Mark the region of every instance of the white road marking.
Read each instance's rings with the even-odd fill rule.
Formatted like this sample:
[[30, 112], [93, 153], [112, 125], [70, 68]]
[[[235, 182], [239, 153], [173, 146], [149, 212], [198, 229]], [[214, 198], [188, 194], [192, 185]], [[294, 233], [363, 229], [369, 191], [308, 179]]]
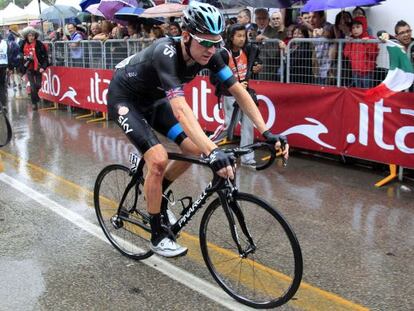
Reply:
[[[152, 268], [157, 270], [165, 275], [214, 301], [231, 310], [252, 310], [252, 309], [237, 302], [230, 297], [220, 288], [180, 268], [173, 265], [160, 257], [154, 255], [141, 262]], [[107, 243], [110, 244], [100, 227], [86, 220], [85, 218], [61, 205], [42, 194], [4, 173], [0, 173], [0, 180], [45, 207], [87, 232]]]

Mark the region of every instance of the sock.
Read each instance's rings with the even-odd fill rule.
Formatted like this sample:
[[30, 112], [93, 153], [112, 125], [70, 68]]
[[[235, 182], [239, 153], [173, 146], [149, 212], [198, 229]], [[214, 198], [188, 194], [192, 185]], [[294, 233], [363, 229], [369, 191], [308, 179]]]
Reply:
[[157, 245], [165, 236], [161, 224], [161, 214], [159, 213], [155, 214], [149, 214], [150, 216], [150, 224], [152, 233], [151, 238], [151, 242], [153, 245]]

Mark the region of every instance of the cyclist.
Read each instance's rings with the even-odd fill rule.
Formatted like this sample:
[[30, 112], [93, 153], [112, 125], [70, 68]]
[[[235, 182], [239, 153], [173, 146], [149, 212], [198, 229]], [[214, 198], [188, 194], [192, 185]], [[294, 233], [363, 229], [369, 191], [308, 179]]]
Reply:
[[[167, 257], [183, 256], [188, 250], [176, 242], [161, 227], [161, 211], [162, 193], [172, 182], [188, 168], [190, 164], [183, 162], [168, 162], [167, 153], [155, 134], [153, 129], [166, 136], [177, 144], [184, 154], [206, 155], [219, 176], [234, 179], [233, 157], [219, 149], [204, 133], [184, 97], [183, 84], [192, 80], [201, 69], [207, 68], [227, 86], [243, 110], [251, 119], [267, 141], [274, 143], [276, 148], [280, 148], [283, 137], [273, 134], [266, 128], [265, 123], [256, 106], [244, 88], [236, 80], [230, 69], [226, 66], [217, 50], [223, 44], [221, 35], [225, 24], [223, 16], [218, 9], [208, 4], [192, 1], [184, 11], [183, 22], [184, 27], [181, 38], [161, 38], [145, 49], [119, 63], [109, 86], [108, 99], [109, 116], [115, 120], [127, 136], [143, 155], [148, 168], [144, 186], [144, 190], [152, 233], [150, 247], [154, 253]], [[288, 144], [283, 151], [284, 156], [288, 158]]]

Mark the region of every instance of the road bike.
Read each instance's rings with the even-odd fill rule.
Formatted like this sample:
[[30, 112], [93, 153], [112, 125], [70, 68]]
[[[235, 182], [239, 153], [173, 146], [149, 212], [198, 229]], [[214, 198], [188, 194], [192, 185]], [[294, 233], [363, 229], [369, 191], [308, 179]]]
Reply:
[[[243, 304], [256, 308], [270, 308], [282, 305], [293, 297], [300, 286], [303, 267], [301, 248], [293, 230], [281, 213], [260, 197], [239, 191], [234, 180], [224, 179], [215, 174], [209, 163], [208, 158], [169, 153], [169, 159], [188, 162], [210, 168], [213, 174], [212, 180], [195, 201], [187, 196], [176, 201], [171, 190], [163, 195], [162, 212], [162, 221], [171, 238], [175, 239], [179, 236], [180, 244], [185, 245], [195, 241], [199, 242], [203, 259], [215, 281], [232, 297]], [[94, 201], [97, 217], [106, 236], [115, 248], [125, 256], [138, 260], [146, 259], [153, 254], [149, 247], [151, 232], [143, 189], [145, 161], [142, 157], [138, 162], [135, 155], [132, 168], [116, 164], [105, 167], [98, 175], [94, 189]], [[261, 141], [242, 148], [222, 149], [233, 154], [236, 158], [260, 148], [270, 152], [269, 160], [255, 169], [262, 170], [270, 166], [276, 158], [274, 147]], [[202, 217], [198, 236], [181, 231], [205, 204], [210, 201]], [[171, 224], [166, 212], [167, 205], [174, 205], [180, 201], [183, 208], [180, 217]]]
[[3, 147], [9, 143], [12, 137], [12, 129], [9, 121], [7, 117], [7, 112], [5, 108], [3, 107], [1, 103], [0, 104], [0, 147]]

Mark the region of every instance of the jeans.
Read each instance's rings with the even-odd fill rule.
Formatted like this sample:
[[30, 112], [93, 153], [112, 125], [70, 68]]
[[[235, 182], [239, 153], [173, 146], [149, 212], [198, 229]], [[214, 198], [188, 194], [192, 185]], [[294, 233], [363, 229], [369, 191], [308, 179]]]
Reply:
[[[236, 119], [238, 124], [239, 120], [241, 124], [241, 134], [240, 146], [244, 146], [253, 143], [254, 139], [254, 129], [252, 121], [239, 109]], [[234, 108], [233, 104], [235, 103], [235, 98], [231, 96], [223, 96], [223, 105], [225, 117], [225, 126], [226, 130], [229, 126]], [[254, 161], [254, 152], [241, 156], [241, 162], [245, 163], [248, 162]]]
[[31, 101], [34, 106], [35, 104], [36, 106], [40, 99], [41, 98], [37, 95], [41, 87], [42, 75], [39, 71], [28, 70], [27, 72], [27, 76], [30, 84], [31, 92], [30, 91]]

